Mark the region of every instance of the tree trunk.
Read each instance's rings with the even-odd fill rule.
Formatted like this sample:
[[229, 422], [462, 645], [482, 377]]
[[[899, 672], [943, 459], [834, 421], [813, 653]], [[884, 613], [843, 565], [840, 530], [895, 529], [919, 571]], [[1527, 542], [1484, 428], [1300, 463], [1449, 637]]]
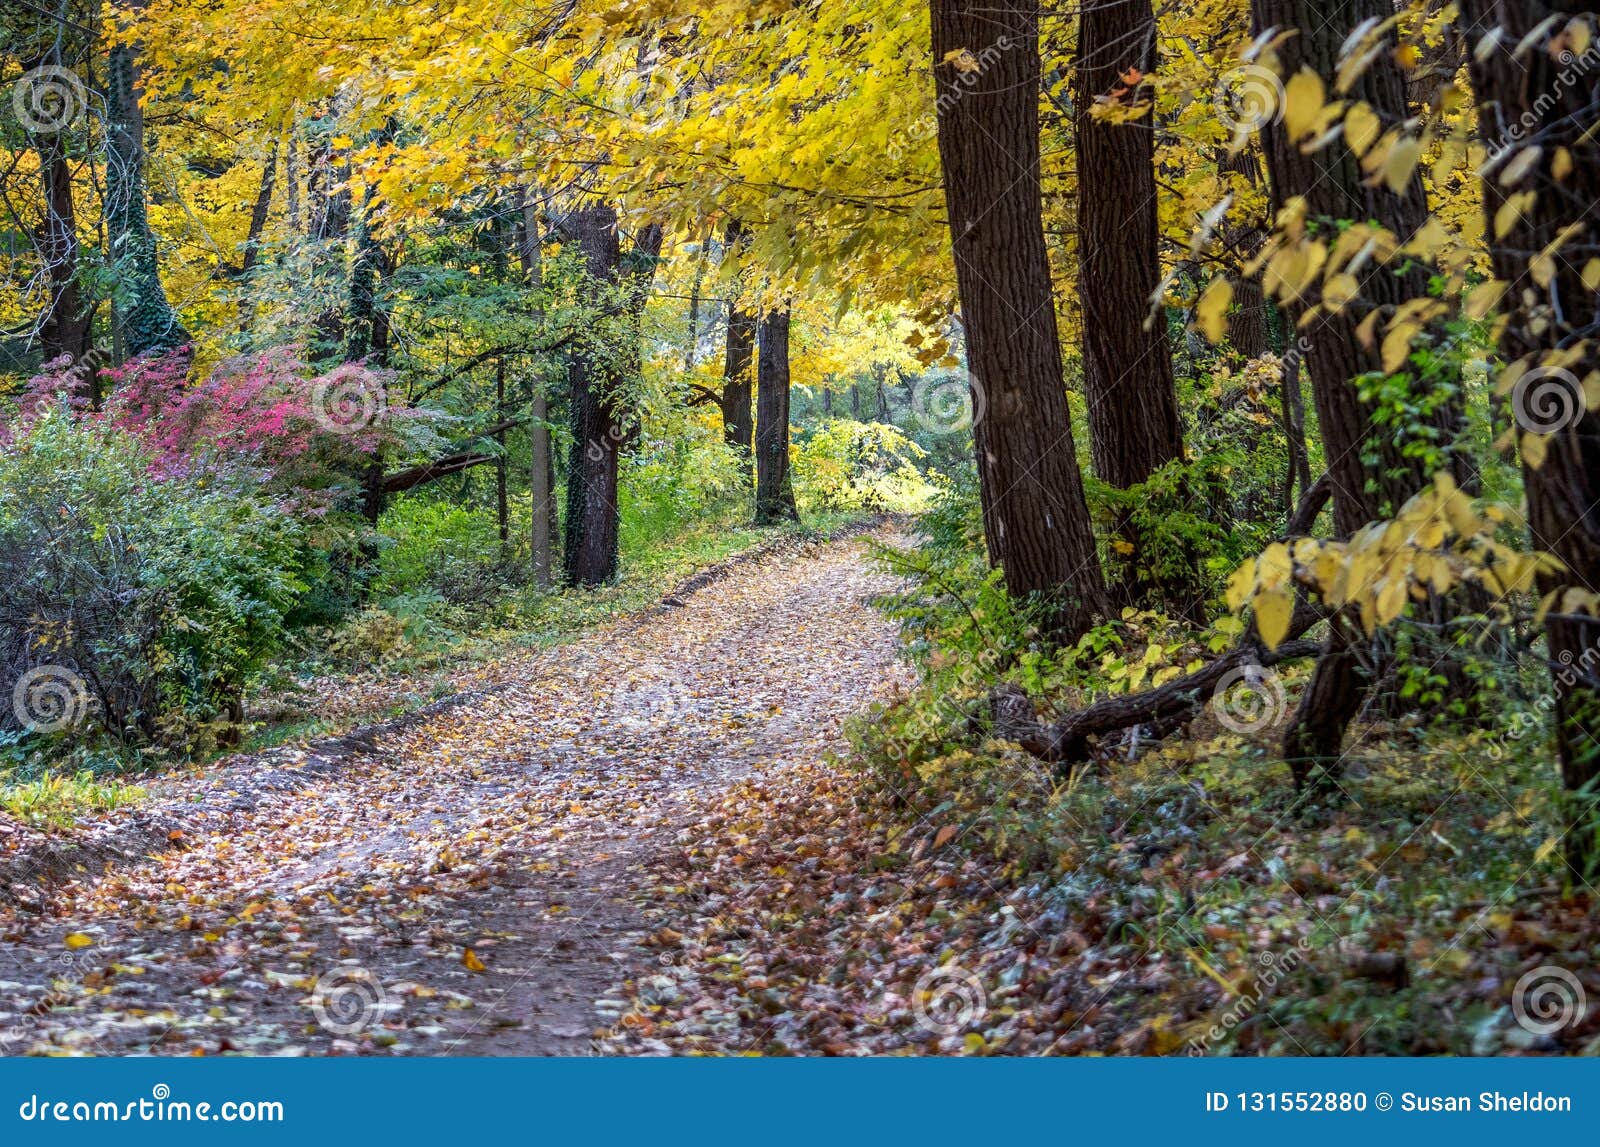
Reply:
[[[1314, 288], [1286, 308], [1292, 329], [1299, 331], [1311, 379], [1333, 496], [1335, 533], [1344, 538], [1368, 522], [1391, 515], [1430, 478], [1419, 459], [1406, 457], [1392, 433], [1373, 435], [1372, 408], [1360, 401], [1354, 379], [1382, 367], [1377, 350], [1364, 348], [1355, 328], [1373, 307], [1392, 307], [1427, 294], [1427, 273], [1413, 263], [1405, 268], [1374, 267], [1362, 278], [1362, 298], [1335, 314], [1318, 309], [1303, 327], [1298, 321], [1321, 302]], [[1419, 174], [1414, 172], [1400, 195], [1370, 184], [1343, 138], [1311, 154], [1304, 153], [1279, 122], [1267, 122], [1261, 131], [1275, 209], [1303, 196], [1309, 223], [1329, 230], [1342, 221], [1380, 220], [1403, 242], [1426, 221], [1428, 210]], [[1319, 662], [1285, 738], [1285, 754], [1299, 783], [1328, 780], [1337, 774], [1344, 731], [1361, 707], [1364, 685], [1355, 662], [1353, 626], [1332, 625], [1327, 652]], [[1276, 48], [1283, 76], [1292, 76], [1305, 66], [1333, 83], [1342, 43], [1360, 23], [1393, 17], [1390, 0], [1251, 0], [1254, 29], [1298, 30]], [[1403, 72], [1390, 53], [1383, 53], [1364, 71], [1346, 94], [1350, 100], [1365, 100], [1386, 124], [1407, 119]], [[1435, 427], [1445, 443], [1452, 442], [1460, 426], [1460, 400], [1444, 403], [1435, 416]]]
[[[1149, 118], [1119, 124], [1091, 115], [1096, 99], [1126, 85], [1125, 76], [1155, 71], [1155, 20], [1149, 0], [1126, 0], [1119, 4], [1095, 3], [1081, 7], [1076, 108], [1079, 294], [1082, 309], [1084, 389], [1095, 474], [1121, 490], [1144, 483], [1156, 470], [1183, 457], [1183, 437], [1163, 316], [1148, 324], [1149, 300], [1161, 279], [1152, 126]], [[1123, 605], [1160, 605], [1173, 615], [1201, 619], [1205, 598], [1194, 576], [1182, 572], [1157, 577], [1140, 568], [1139, 558], [1148, 552], [1130, 513], [1123, 513], [1116, 532], [1133, 548], [1113, 563], [1112, 594]]]
[[132, 277], [132, 301], [119, 312], [127, 354], [132, 357], [151, 352], [162, 352], [188, 346], [192, 339], [170, 304], [160, 279], [155, 240], [148, 223], [143, 117], [139, 107], [139, 85], [136, 48], [121, 43], [110, 50], [106, 98], [106, 223], [114, 256], [126, 260]]
[[[748, 459], [753, 447], [753, 432], [751, 372], [756, 339], [757, 317], [739, 306], [737, 283], [729, 287], [732, 295], [729, 301], [723, 388], [720, 402], [726, 443]], [[734, 257], [746, 238], [738, 220], [730, 220], [726, 229], [724, 247], [729, 256]], [[748, 478], [748, 463], [744, 470]]]
[[1040, 197], [1038, 3], [1023, 0], [930, 0], [939, 146], [972, 389], [975, 449], [989, 558], [1003, 570], [1009, 592], [1018, 597], [1039, 596], [1051, 637], [1070, 641], [1103, 617], [1107, 602], [1074, 448], [1041, 214]]
[[[548, 394], [544, 377], [532, 379], [529, 433], [530, 437], [531, 561], [534, 585], [547, 589], [551, 584], [554, 565], [553, 550], [557, 527], [555, 498], [554, 461], [549, 423]], [[524, 193], [520, 224], [519, 256], [526, 281], [534, 292], [542, 291], [542, 247], [536, 198]]]
[[[1516, 384], [1511, 404], [1529, 425], [1548, 428], [1547, 412], [1557, 408], [1565, 417], [1544, 439], [1547, 454], [1539, 467], [1523, 464], [1529, 520], [1535, 546], [1558, 556], [1567, 569], [1542, 576], [1538, 587], [1543, 594], [1568, 586], [1600, 591], [1600, 413], [1585, 409], [1582, 381], [1600, 366], [1600, 309], [1595, 292], [1583, 285], [1583, 269], [1600, 256], [1600, 223], [1593, 206], [1600, 201], [1600, 143], [1594, 136], [1596, 86], [1585, 60], [1550, 42], [1570, 27], [1566, 14], [1587, 25], [1590, 42], [1598, 33], [1593, 4], [1558, 4], [1545, 0], [1465, 0], [1462, 19], [1473, 31], [1474, 44], [1490, 29], [1502, 33], [1498, 42], [1471, 56], [1472, 83], [1479, 101], [1479, 130], [1492, 152], [1483, 172], [1484, 207], [1491, 224], [1505, 200], [1528, 191], [1537, 197], [1505, 232], [1490, 242], [1495, 277], [1509, 284], [1499, 352], [1506, 362], [1537, 371], [1554, 350], [1581, 350], [1581, 356]], [[1592, 789], [1600, 772], [1600, 692], [1595, 659], [1600, 646], [1600, 623], [1559, 607], [1550, 612], [1545, 629], [1556, 700], [1555, 738], [1565, 790], [1573, 794], [1564, 841], [1569, 862], [1585, 878], [1600, 866], [1600, 848]], [[1548, 280], [1542, 287], [1529, 271], [1532, 257], [1559, 245]], [[1527, 50], [1512, 54], [1536, 28], [1544, 28]], [[1529, 162], [1526, 156], [1535, 139], [1542, 150]], [[1531, 140], [1526, 127], [1537, 123]]]
[[755, 438], [756, 470], [755, 522], [760, 526], [799, 519], [792, 487], [789, 462], [790, 367], [789, 356], [790, 315], [787, 310], [773, 309], [766, 314], [760, 324]]
[[617, 575], [620, 510], [618, 499], [618, 453], [629, 432], [623, 387], [639, 370], [639, 323], [662, 240], [662, 228], [653, 224], [643, 228], [624, 265], [618, 230], [619, 221], [615, 208], [601, 203], [570, 213], [562, 226], [584, 257], [596, 308], [607, 309], [615, 293], [620, 293], [626, 345], [608, 350], [592, 339], [581, 342], [569, 359], [573, 440], [568, 476], [568, 501], [564, 560], [566, 580], [573, 585], [596, 586], [610, 581]]
[[[1228, 317], [1228, 340], [1238, 354], [1251, 359], [1264, 355], [1269, 350], [1267, 304], [1259, 276], [1244, 276], [1240, 274], [1234, 279], [1234, 306]], [[1261, 229], [1251, 224], [1227, 226], [1222, 236], [1224, 245], [1235, 260], [1235, 271], [1257, 254], [1265, 237]], [[1261, 175], [1259, 157], [1252, 143], [1233, 155], [1224, 152], [1217, 158], [1220, 170], [1241, 174], [1253, 187], [1259, 184]]]
[[[506, 430], [496, 431], [495, 438], [498, 448], [496, 464], [496, 500], [498, 539], [503, 549], [510, 540], [509, 521], [507, 457], [505, 452], [506, 444]], [[507, 416], [505, 393], [505, 360], [502, 355], [497, 362], [496, 373], [496, 393], [497, 419], [503, 423]]]
[[[617, 571], [619, 518], [617, 449], [624, 434], [616, 392], [606, 378], [603, 349], [585, 340], [568, 357], [568, 371], [573, 442], [568, 465], [566, 528], [564, 544], [565, 580], [572, 585], [595, 586], [609, 581]], [[598, 309], [618, 280], [620, 257], [616, 209], [603, 204], [582, 208], [567, 215], [561, 226], [583, 256], [593, 303]]]
[[[91, 318], [76, 281], [79, 259], [74, 198], [65, 132], [36, 135], [34, 142], [40, 161], [45, 211], [41, 223], [38, 245], [49, 286], [49, 309], [39, 331], [46, 361], [70, 354], [74, 363], [80, 363], [91, 347]], [[99, 407], [99, 383], [97, 370], [90, 379], [92, 405]]]

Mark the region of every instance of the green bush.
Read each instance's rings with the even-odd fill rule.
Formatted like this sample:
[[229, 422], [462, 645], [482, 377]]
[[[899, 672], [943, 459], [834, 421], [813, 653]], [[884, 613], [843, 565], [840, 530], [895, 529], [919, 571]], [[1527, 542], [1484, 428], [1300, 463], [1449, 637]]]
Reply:
[[374, 596], [384, 598], [421, 593], [436, 595], [445, 601], [467, 603], [484, 600], [520, 578], [502, 550], [496, 517], [492, 511], [418, 497], [399, 500], [380, 517], [378, 529], [382, 542], [371, 587]]
[[133, 436], [102, 424], [75, 421], [63, 410], [45, 414], [0, 451], [0, 667], [8, 697], [22, 680], [21, 701], [5, 710], [0, 723], [50, 732], [97, 727], [120, 739], [192, 747], [203, 743], [214, 726], [231, 727], [240, 715], [242, 691], [284, 641], [283, 617], [302, 587], [297, 575], [298, 528], [293, 518], [263, 492], [258, 475], [198, 460], [179, 471], [160, 472]]

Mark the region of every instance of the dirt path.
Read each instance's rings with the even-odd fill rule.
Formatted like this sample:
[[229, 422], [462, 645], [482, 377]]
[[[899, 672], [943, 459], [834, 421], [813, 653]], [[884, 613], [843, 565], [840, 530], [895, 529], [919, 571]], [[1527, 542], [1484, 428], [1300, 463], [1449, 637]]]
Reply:
[[386, 735], [330, 777], [214, 821], [174, 852], [91, 883], [64, 886], [39, 913], [18, 912], [4, 922], [0, 956], [0, 1052], [161, 1053], [582, 1054], [621, 1008], [617, 985], [653, 960], [629, 874], [669, 842], [677, 846], [732, 783], [756, 774], [814, 760], [841, 745], [840, 722], [900, 678], [891, 629], [866, 603], [889, 582], [869, 569], [859, 539], [741, 566], [675, 608], [598, 631], [580, 642], [496, 669], [515, 686]]

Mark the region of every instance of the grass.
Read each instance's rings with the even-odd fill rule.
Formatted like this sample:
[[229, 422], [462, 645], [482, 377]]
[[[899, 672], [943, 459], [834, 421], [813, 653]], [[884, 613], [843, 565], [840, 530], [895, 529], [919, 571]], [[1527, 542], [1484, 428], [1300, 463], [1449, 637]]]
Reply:
[[27, 780], [14, 780], [15, 773], [0, 775], [0, 807], [19, 821], [37, 828], [62, 830], [70, 828], [79, 817], [110, 811], [140, 801], [146, 795], [143, 789], [115, 777], [107, 777], [85, 770], [70, 776], [54, 774]]

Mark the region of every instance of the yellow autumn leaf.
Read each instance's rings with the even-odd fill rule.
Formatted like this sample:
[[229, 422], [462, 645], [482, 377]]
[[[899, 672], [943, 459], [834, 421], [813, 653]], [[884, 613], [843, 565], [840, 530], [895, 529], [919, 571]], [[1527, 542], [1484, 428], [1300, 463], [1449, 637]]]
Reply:
[[1226, 333], [1226, 316], [1233, 297], [1233, 288], [1230, 280], [1225, 277], [1217, 277], [1210, 282], [1196, 304], [1195, 313], [1195, 324], [1212, 345], [1221, 342]]
[[1412, 322], [1401, 322], [1392, 326], [1384, 337], [1381, 350], [1382, 368], [1385, 373], [1395, 373], [1404, 365], [1409, 354], [1412, 341], [1421, 329], [1419, 324]]
[[1324, 104], [1324, 87], [1322, 79], [1317, 73], [1305, 67], [1287, 82], [1285, 92], [1284, 125], [1290, 139], [1297, 142], [1311, 127]]
[[1293, 611], [1294, 598], [1293, 591], [1289, 589], [1265, 590], [1257, 594], [1252, 603], [1255, 613], [1257, 628], [1264, 644], [1270, 649], [1276, 649], [1288, 634]]
[[1384, 161], [1382, 173], [1384, 181], [1391, 191], [1400, 195], [1406, 190], [1421, 154], [1421, 143], [1416, 139], [1408, 136], [1400, 139], [1391, 147]]
[[1376, 114], [1366, 102], [1357, 102], [1347, 111], [1345, 119], [1345, 135], [1348, 146], [1357, 157], [1363, 156], [1376, 140], [1381, 132], [1381, 122]]
[[478, 956], [472, 948], [468, 947], [464, 951], [461, 961], [462, 965], [471, 972], [482, 973], [487, 971], [486, 965]]

